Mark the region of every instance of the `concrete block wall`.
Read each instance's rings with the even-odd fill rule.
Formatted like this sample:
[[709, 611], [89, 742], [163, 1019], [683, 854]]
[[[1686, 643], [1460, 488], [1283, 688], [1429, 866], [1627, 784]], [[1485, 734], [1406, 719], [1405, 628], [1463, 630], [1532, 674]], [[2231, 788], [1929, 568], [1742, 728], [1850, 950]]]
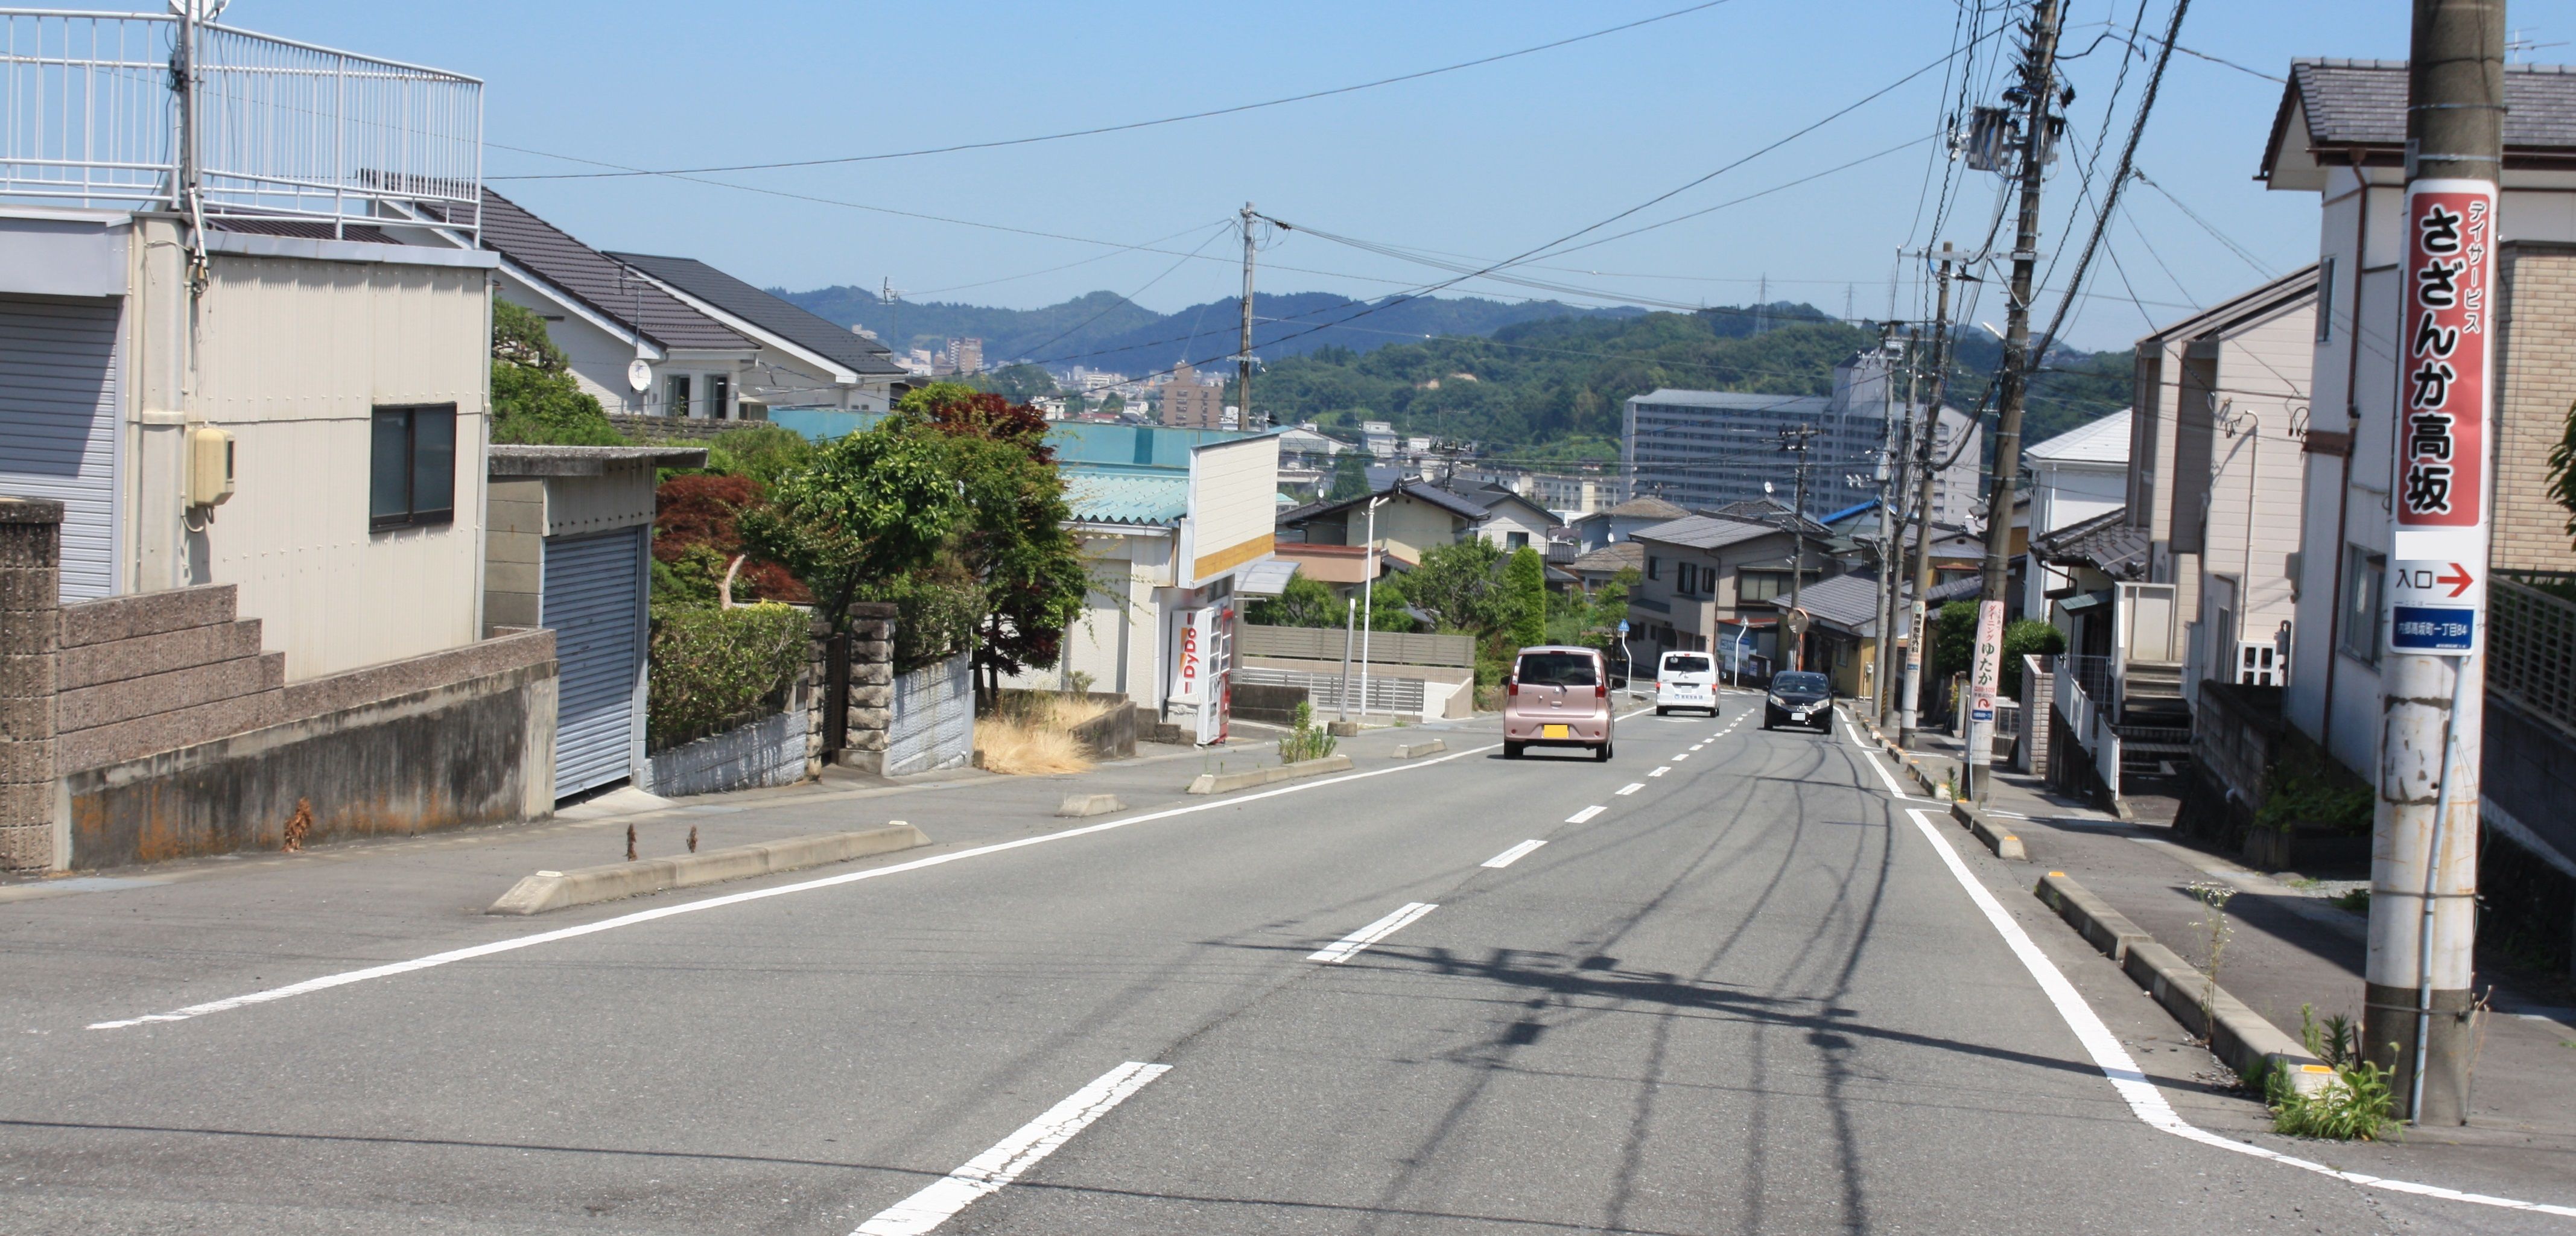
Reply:
[[486, 531], [484, 581], [484, 620], [487, 630], [506, 626], [533, 627], [540, 625], [542, 605], [543, 553], [546, 513], [545, 479], [539, 476], [490, 479], [486, 499]]
[[872, 774], [883, 774], [893, 717], [894, 697], [893, 645], [897, 608], [889, 603], [861, 602], [850, 605], [848, 630], [849, 659], [845, 744], [837, 753], [825, 753], [826, 718], [822, 715], [831, 698], [828, 649], [832, 628], [827, 620], [817, 619], [812, 626], [809, 647], [809, 680], [819, 686], [812, 693], [808, 765], [809, 775], [819, 775], [827, 755], [841, 766]]
[[2576, 390], [2576, 245], [2516, 241], [2503, 246], [2499, 257], [2506, 310], [2497, 346], [2503, 378], [2498, 398], [2499, 437], [2494, 449], [2497, 472], [2490, 564], [2496, 568], [2576, 571], [2576, 552], [2567, 529], [2569, 512], [2549, 497], [2548, 459], [2551, 449], [2562, 440]]
[[59, 771], [69, 773], [199, 743], [284, 720], [284, 653], [262, 652], [260, 622], [236, 619], [236, 593], [232, 585], [209, 585], [107, 598], [65, 606], [60, 611], [60, 669], [57, 720]]
[[0, 498], [0, 871], [44, 870], [54, 865], [55, 700], [58, 669], [59, 534], [63, 511], [59, 501]]

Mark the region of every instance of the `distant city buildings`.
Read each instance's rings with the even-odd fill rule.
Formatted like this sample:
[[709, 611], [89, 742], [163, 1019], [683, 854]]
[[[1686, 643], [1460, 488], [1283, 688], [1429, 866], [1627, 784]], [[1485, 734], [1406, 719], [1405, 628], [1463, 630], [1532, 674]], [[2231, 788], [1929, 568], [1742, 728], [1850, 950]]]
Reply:
[[[1634, 495], [1658, 497], [1697, 511], [1770, 495], [1791, 502], [1799, 456], [1783, 448], [1782, 432], [1808, 429], [1806, 516], [1819, 516], [1875, 499], [1890, 415], [1906, 415], [1903, 403], [1889, 399], [1889, 355], [1873, 350], [1836, 366], [1834, 392], [1827, 397], [1661, 389], [1628, 399], [1623, 426], [1622, 461]], [[1963, 527], [1976, 500], [1980, 456], [1979, 431], [1971, 419], [1945, 406], [1939, 413], [1933, 451], [1951, 462], [1936, 475], [1933, 520]]]
[[1203, 381], [1189, 364], [1184, 363], [1176, 367], [1161, 389], [1161, 424], [1170, 427], [1216, 429], [1229, 427], [1227, 414], [1233, 410], [1224, 404], [1224, 383]]

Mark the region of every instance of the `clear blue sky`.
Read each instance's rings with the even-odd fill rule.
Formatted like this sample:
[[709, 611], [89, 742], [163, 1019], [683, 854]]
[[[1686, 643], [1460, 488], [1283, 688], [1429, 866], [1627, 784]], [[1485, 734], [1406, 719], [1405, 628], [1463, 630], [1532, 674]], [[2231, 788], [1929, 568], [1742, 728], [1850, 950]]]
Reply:
[[[1204, 253], [1205, 261], [914, 219], [668, 179], [506, 180], [512, 174], [587, 170], [511, 146], [652, 169], [873, 153], [1113, 124], [1339, 86], [1527, 46], [1681, 8], [1689, 0], [1601, 0], [1579, 5], [1424, 0], [1220, 5], [1131, 0], [1086, 4], [442, 0], [435, 4], [236, 0], [229, 24], [473, 73], [487, 81], [487, 173], [498, 187], [594, 245], [699, 256], [756, 283], [800, 288], [888, 279], [914, 296], [1031, 308], [1104, 287], [1162, 311], [1232, 293], [1238, 246], [1217, 228], [1247, 198], [1280, 219], [1384, 244], [1499, 260], [1613, 214], [1726, 164], [1921, 67], [1949, 50], [1959, 9], [1950, 4], [1745, 0], [1519, 59], [1354, 94], [1132, 132], [988, 151], [717, 177], [762, 188], [1093, 239]], [[1916, 147], [1767, 197], [1550, 262], [1532, 275], [1640, 301], [1742, 303], [1767, 275], [1775, 296], [1883, 315], [1897, 246], [1929, 238], [1918, 214], [1930, 146]], [[2177, 55], [2138, 161], [2151, 176], [2275, 272], [2314, 255], [2314, 196], [2266, 192], [2251, 178], [2282, 87], [2206, 60]], [[2200, 2], [2183, 27], [2182, 45], [2278, 76], [2293, 56], [2403, 57], [2408, 29], [2403, 0]], [[1938, 69], [1822, 129], [1627, 220], [1653, 223], [1933, 133], [1946, 106]], [[2170, 319], [2262, 277], [2163, 197], [2134, 184], [2111, 244], [2147, 314]], [[1289, 232], [1265, 250], [1262, 289], [1380, 294], [1443, 277], [1422, 266]], [[2145, 322], [2108, 268], [2068, 334], [2079, 347], [2124, 346]], [[2070, 65], [2079, 140], [2091, 143], [2120, 60], [2109, 41]], [[2514, 7], [2515, 28], [2535, 44], [2576, 37], [2576, 0], [2530, 0]], [[2135, 19], [2135, 2], [2073, 0], [2069, 51]], [[1992, 174], [1961, 172], [1968, 185], [1949, 239], [1976, 244], [1997, 198]], [[2064, 161], [2050, 183], [2052, 249], [2075, 197]], [[2115, 151], [2147, 66], [2134, 64], [2109, 144]], [[2172, 0], [2146, 0], [2148, 32], [2160, 30]], [[1456, 290], [1527, 296], [1528, 290], [1469, 283]], [[2541, 47], [2528, 59], [2565, 60], [2572, 49]]]

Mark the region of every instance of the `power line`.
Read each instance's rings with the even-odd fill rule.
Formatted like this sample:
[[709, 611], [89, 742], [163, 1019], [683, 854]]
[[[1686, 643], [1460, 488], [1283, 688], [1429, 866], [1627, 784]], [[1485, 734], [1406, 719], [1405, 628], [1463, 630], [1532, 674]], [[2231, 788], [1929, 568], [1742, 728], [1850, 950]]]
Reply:
[[660, 170], [626, 168], [593, 160], [494, 143], [504, 149], [615, 169], [602, 172], [535, 174], [487, 178], [501, 180], [621, 178], [635, 176], [670, 176], [839, 165], [1017, 146], [1149, 128], [1234, 114], [1373, 89], [1505, 61], [1624, 32], [1728, 4], [1734, 0], [1706, 0], [1700, 3], [1633, 21], [1516, 50], [1379, 79], [1256, 102], [1209, 109], [1173, 116], [1031, 136], [865, 155]]

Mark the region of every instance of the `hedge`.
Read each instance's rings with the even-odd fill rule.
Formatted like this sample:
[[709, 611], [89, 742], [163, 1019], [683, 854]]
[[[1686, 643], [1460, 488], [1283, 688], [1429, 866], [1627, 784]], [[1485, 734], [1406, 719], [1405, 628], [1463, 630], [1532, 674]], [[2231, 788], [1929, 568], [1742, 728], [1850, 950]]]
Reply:
[[800, 673], [807, 659], [809, 618], [805, 611], [782, 604], [759, 604], [734, 608], [655, 607], [649, 645], [648, 746], [661, 750], [725, 730], [783, 705], [785, 692]]

